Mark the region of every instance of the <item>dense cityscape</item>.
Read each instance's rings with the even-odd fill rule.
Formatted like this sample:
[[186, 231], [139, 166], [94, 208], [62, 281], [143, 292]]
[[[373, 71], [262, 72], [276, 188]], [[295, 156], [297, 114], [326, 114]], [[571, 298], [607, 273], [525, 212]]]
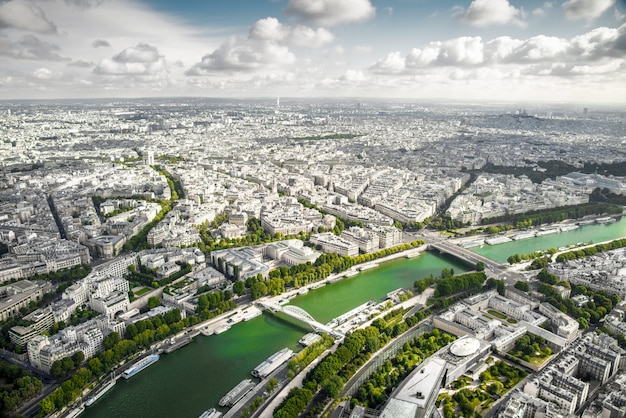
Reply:
[[[313, 331], [259, 364], [236, 387], [223, 387], [215, 405], [204, 405], [204, 416], [349, 416], [372, 417], [486, 416], [617, 417], [626, 413], [624, 365], [626, 352], [624, 248], [622, 217], [626, 183], [623, 152], [625, 115], [618, 108], [538, 105], [522, 109], [509, 106], [405, 101], [260, 99], [254, 100], [148, 99], [115, 101], [14, 102], [2, 104], [0, 259], [3, 376], [15, 386], [2, 394], [3, 414], [71, 416], [107, 408], [105, 393], [126, 390], [115, 384], [119, 376], [128, 379], [154, 363], [147, 375], [170, 356], [181, 356], [201, 339], [221, 339], [232, 329], [273, 316], [295, 328]], [[327, 323], [297, 305], [299, 298], [313, 298], [322, 287], [330, 291], [342, 282], [356, 282], [388, 263], [408, 263], [431, 254], [453, 258], [463, 266], [411, 278], [409, 285], [345, 309]], [[613, 230], [614, 240], [576, 242], [509, 255], [507, 263], [482, 255], [477, 249], [550, 238], [597, 227]]]
[[0, 0], [0, 417], [37, 418], [183, 417], [219, 418], [626, 418], [626, 2], [618, 0], [249, 0], [171, 2], [166, 0]]

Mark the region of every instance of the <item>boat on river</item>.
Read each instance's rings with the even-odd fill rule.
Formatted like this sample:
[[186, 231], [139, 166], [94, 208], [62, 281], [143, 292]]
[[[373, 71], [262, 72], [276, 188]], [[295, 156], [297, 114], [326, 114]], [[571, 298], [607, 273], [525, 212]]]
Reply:
[[232, 389], [223, 397], [219, 400], [219, 405], [223, 407], [235, 405], [239, 401], [249, 392], [256, 386], [252, 380], [253, 379], [245, 379], [238, 384]]
[[268, 376], [284, 363], [291, 358], [293, 354], [292, 350], [288, 348], [284, 348], [271, 356], [265, 360], [252, 370], [251, 374], [254, 376], [262, 379]]
[[605, 216], [607, 217], [601, 217], [596, 219], [596, 223], [600, 224], [604, 224], [611, 223], [616, 221], [616, 219], [610, 216]]
[[210, 409], [203, 412], [199, 417], [200, 418], [218, 418], [222, 416], [222, 413], [214, 408], [210, 408]]
[[114, 378], [102, 387], [96, 392], [92, 395], [90, 395], [85, 403], [85, 406], [89, 407], [105, 394], [107, 392], [114, 387], [117, 381]]
[[158, 354], [153, 354], [144, 358], [129, 368], [125, 370], [122, 374], [122, 378], [128, 379], [158, 361], [160, 357]]
[[229, 325], [224, 325], [226, 326], [222, 326], [216, 329], [214, 333], [216, 335], [218, 335], [227, 331], [232, 327]]

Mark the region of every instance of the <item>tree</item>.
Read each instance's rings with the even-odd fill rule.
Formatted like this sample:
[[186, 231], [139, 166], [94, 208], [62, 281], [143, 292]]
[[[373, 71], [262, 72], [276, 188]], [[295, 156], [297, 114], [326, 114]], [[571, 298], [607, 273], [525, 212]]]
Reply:
[[341, 377], [337, 375], [334, 375], [329, 378], [323, 382], [322, 387], [323, 392], [330, 398], [337, 398], [339, 395], [345, 383]]
[[245, 284], [243, 281], [239, 280], [237, 280], [233, 285], [233, 292], [239, 296], [241, 296], [245, 291]]
[[94, 357], [89, 360], [87, 364], [90, 371], [95, 375], [99, 375], [102, 370], [103, 367], [101, 362], [99, 358], [95, 357]]
[[485, 270], [485, 266], [484, 262], [480, 261], [476, 263], [475, 269], [480, 272]]
[[161, 305], [161, 299], [157, 296], [153, 296], [148, 299], [148, 308], [151, 309], [155, 308]]
[[78, 365], [82, 364], [85, 358], [84, 353], [81, 351], [77, 351], [71, 356], [72, 362], [73, 360], [74, 365], [78, 366]]
[[522, 281], [517, 281], [514, 286], [517, 289], [522, 291], [527, 292], [530, 290], [530, 286], [526, 282]]
[[266, 389], [268, 392], [272, 392], [275, 389], [279, 382], [277, 378], [275, 377], [271, 377], [268, 381], [266, 385]]

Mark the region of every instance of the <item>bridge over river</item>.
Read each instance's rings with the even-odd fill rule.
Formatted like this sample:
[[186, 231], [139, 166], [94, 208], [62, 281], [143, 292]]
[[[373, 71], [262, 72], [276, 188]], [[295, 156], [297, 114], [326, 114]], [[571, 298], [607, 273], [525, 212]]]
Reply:
[[259, 302], [258, 304], [264, 309], [273, 312], [281, 312], [310, 326], [314, 331], [326, 333], [338, 339], [346, 337], [345, 335], [325, 324], [323, 324], [314, 319], [310, 314], [303, 309], [297, 306], [291, 305], [282, 306], [274, 302]]
[[499, 279], [507, 281], [512, 284], [519, 280], [524, 280], [524, 275], [512, 270], [506, 264], [501, 264], [482, 255], [469, 250], [458, 245], [443, 238], [437, 233], [425, 232], [421, 238], [425, 241], [429, 249], [435, 249], [442, 253], [448, 254], [468, 263], [474, 265], [479, 262], [484, 263], [486, 272]]

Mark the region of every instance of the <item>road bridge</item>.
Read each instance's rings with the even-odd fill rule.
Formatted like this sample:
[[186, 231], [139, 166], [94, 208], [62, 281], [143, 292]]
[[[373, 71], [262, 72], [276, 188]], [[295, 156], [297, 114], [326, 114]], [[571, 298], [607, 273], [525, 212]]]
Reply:
[[476, 265], [476, 263], [480, 262], [484, 263], [486, 272], [496, 278], [507, 281], [510, 285], [519, 280], [524, 280], [524, 276], [517, 272], [509, 269], [509, 266], [499, 263], [484, 256], [457, 245], [441, 237], [436, 233], [424, 233], [422, 237], [429, 249], [435, 249], [442, 253], [448, 254], [466, 262], [472, 265]]
[[338, 331], [328, 326], [317, 321], [307, 312], [302, 308], [292, 305], [282, 306], [276, 303], [264, 302], [259, 302], [259, 305], [264, 309], [273, 312], [281, 312], [310, 326], [315, 332], [323, 332], [337, 338], [343, 338], [346, 336]]

